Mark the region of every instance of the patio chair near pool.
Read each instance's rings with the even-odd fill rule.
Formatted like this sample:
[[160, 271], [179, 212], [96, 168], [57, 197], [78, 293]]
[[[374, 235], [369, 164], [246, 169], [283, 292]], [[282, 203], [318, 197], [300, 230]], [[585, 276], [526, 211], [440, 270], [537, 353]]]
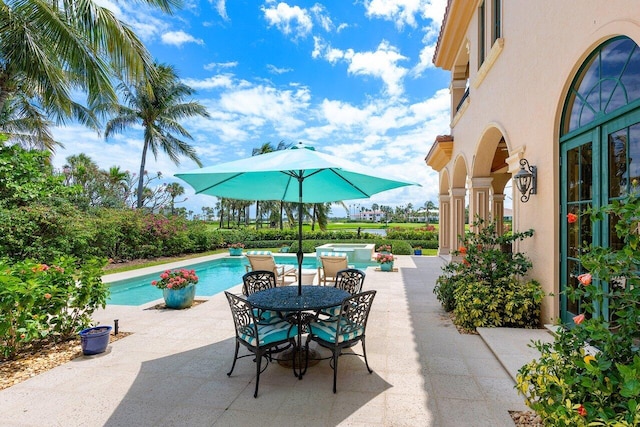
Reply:
[[321, 264], [318, 270], [319, 284], [326, 286], [329, 283], [335, 284], [337, 273], [341, 270], [354, 267], [349, 265], [348, 264], [348, 257], [346, 252], [321, 252], [319, 255], [319, 260]]
[[276, 264], [274, 257], [270, 251], [247, 251], [245, 255], [250, 264], [247, 268], [247, 271], [272, 271], [275, 275], [277, 285], [282, 286], [295, 282], [297, 278], [296, 268], [293, 266], [280, 264]]
[[[336, 388], [338, 365], [338, 360], [341, 355], [354, 355], [363, 357], [369, 374], [373, 372], [368, 364], [365, 343], [365, 334], [368, 317], [376, 291], [372, 290], [356, 294], [346, 298], [342, 301], [340, 312], [337, 318], [328, 320], [319, 320], [309, 323], [309, 333], [304, 348], [308, 350], [309, 341], [315, 341], [321, 346], [330, 349], [332, 353], [331, 366], [334, 372], [333, 385], [333, 392], [336, 393]], [[349, 353], [341, 353], [344, 348], [351, 347], [358, 342], [361, 342], [363, 354]]]
[[[242, 294], [247, 296], [260, 291], [277, 287], [276, 286], [276, 277], [273, 271], [256, 270], [245, 273], [242, 278], [243, 282]], [[284, 320], [284, 313], [270, 310], [265, 310], [254, 308], [254, 314], [262, 324], [272, 323]]]
[[[361, 292], [363, 287], [364, 281], [366, 275], [362, 270], [351, 268], [339, 270], [336, 276], [335, 287], [346, 291], [353, 295]], [[341, 307], [339, 306], [335, 306], [320, 311], [320, 314], [335, 320], [340, 313]]]
[[[227, 374], [230, 378], [233, 372], [237, 360], [243, 357], [255, 355], [256, 371], [256, 382], [254, 394], [254, 398], [257, 398], [262, 360], [265, 356], [269, 362], [273, 353], [282, 351], [291, 347], [295, 348], [295, 338], [297, 334], [297, 326], [292, 325], [284, 320], [276, 323], [261, 324], [255, 314], [255, 308], [245, 299], [225, 291], [226, 296], [231, 310], [236, 332], [234, 360], [231, 369]], [[241, 344], [252, 353], [238, 357], [239, 349]], [[284, 344], [289, 344], [284, 347], [279, 347]]]

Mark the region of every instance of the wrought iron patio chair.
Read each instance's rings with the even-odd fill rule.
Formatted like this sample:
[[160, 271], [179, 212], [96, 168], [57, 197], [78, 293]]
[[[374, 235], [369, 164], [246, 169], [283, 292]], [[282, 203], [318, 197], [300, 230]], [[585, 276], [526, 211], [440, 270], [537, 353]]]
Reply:
[[[276, 286], [276, 277], [273, 271], [257, 270], [245, 273], [242, 278], [243, 282], [242, 294], [247, 296], [260, 291], [277, 287]], [[269, 323], [284, 320], [284, 314], [276, 311], [254, 308], [254, 313], [261, 323]]]
[[[352, 268], [348, 268], [338, 271], [336, 275], [335, 287], [346, 291], [353, 295], [361, 292], [366, 274], [361, 270]], [[320, 314], [331, 317], [335, 317], [339, 315], [341, 307], [339, 306], [335, 306], [320, 311]]]
[[[364, 357], [365, 364], [368, 371], [372, 373], [367, 361], [365, 341], [365, 334], [368, 317], [376, 291], [372, 290], [353, 295], [343, 300], [340, 312], [337, 318], [330, 320], [318, 320], [309, 324], [309, 333], [304, 348], [308, 350], [309, 342], [314, 341], [323, 347], [330, 349], [332, 353], [331, 365], [334, 371], [333, 386], [333, 392], [336, 393], [336, 388], [338, 364], [338, 360], [341, 355], [351, 354]], [[359, 355], [355, 353], [342, 353], [343, 349], [351, 346], [359, 341], [362, 345], [363, 354]]]
[[[268, 365], [261, 369], [262, 358], [266, 357], [269, 362], [272, 354], [293, 347], [295, 352], [295, 338], [297, 334], [297, 327], [285, 321], [262, 324], [255, 315], [254, 307], [245, 299], [225, 291], [234, 322], [236, 334], [234, 359], [231, 369], [227, 374], [230, 378], [233, 372], [237, 360], [248, 355], [238, 356], [240, 344], [247, 348], [255, 356], [256, 370], [256, 384], [253, 398], [257, 398], [260, 374]], [[290, 344], [284, 347], [278, 347], [284, 344]]]

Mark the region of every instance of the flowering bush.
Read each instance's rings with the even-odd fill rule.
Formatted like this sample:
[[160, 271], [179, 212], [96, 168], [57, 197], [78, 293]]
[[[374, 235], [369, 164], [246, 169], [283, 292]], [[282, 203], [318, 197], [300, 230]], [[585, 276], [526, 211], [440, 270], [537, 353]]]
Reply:
[[185, 288], [191, 284], [198, 284], [198, 278], [194, 270], [180, 269], [175, 270], [167, 270], [161, 273], [159, 282], [155, 280], [150, 283], [159, 289], [181, 289]]
[[544, 294], [539, 283], [534, 280], [524, 280], [523, 278], [532, 265], [530, 260], [522, 253], [504, 250], [504, 247], [512, 247], [513, 242], [533, 236], [533, 230], [498, 235], [496, 222], [488, 223], [479, 218], [472, 224], [478, 232], [470, 232], [465, 235], [461, 246], [451, 253], [460, 260], [453, 261], [442, 268], [443, 274], [437, 279], [434, 293], [447, 311], [454, 311], [456, 325], [472, 330], [477, 327], [536, 327], [539, 322], [540, 307]]
[[[525, 396], [527, 405], [536, 411], [547, 425], [584, 426], [640, 426], [640, 329], [637, 324], [640, 317], [640, 278], [638, 274], [640, 236], [638, 232], [638, 213], [640, 209], [640, 194], [636, 187], [622, 199], [592, 212], [591, 220], [595, 222], [607, 215], [610, 219], [616, 218], [615, 233], [623, 244], [621, 249], [612, 252], [611, 248], [592, 246], [580, 256], [581, 265], [590, 272], [577, 276], [579, 286], [568, 288], [567, 295], [572, 301], [581, 301], [580, 307], [584, 311], [572, 318], [575, 326], [569, 329], [559, 328], [553, 343], [534, 343], [541, 354], [540, 359], [531, 362], [520, 369], [517, 379], [518, 391]], [[608, 319], [600, 309], [608, 306]], [[568, 217], [570, 223], [574, 220]]]
[[108, 285], [101, 283], [102, 267], [106, 262], [92, 258], [81, 265], [75, 257], [62, 257], [55, 260], [50, 264], [38, 263], [28, 260], [12, 264], [4, 260], [0, 260], [0, 360], [15, 358], [21, 350], [37, 348], [46, 343], [64, 341], [92, 323], [91, 316], [96, 309], [105, 306], [109, 291]]
[[387, 252], [391, 253], [392, 249], [391, 245], [382, 245], [376, 249], [376, 252]]
[[233, 243], [228, 245], [229, 248], [234, 249], [241, 249], [245, 247], [246, 246], [242, 243], [238, 242], [237, 243]]
[[386, 254], [378, 253], [376, 257], [376, 262], [381, 264], [388, 263], [392, 263], [394, 260], [394, 258], [392, 254]]

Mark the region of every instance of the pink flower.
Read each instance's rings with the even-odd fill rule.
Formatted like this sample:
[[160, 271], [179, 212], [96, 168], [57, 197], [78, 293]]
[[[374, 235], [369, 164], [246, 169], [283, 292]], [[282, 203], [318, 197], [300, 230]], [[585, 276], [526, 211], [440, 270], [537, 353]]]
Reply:
[[45, 296], [44, 294], [45, 299], [49, 299], [53, 296], [49, 293], [45, 293]]
[[592, 275], [589, 273], [586, 273], [582, 274], [577, 277], [581, 284], [585, 286], [587, 286], [591, 284], [592, 280]]
[[578, 218], [577, 214], [569, 213], [567, 215], [567, 222], [571, 224], [576, 222]]
[[584, 314], [580, 314], [574, 317], [573, 318], [574, 323], [577, 325], [581, 324], [585, 319], [585, 315]]
[[151, 282], [152, 286], [157, 286], [157, 281], [155, 280]]
[[165, 273], [163, 273], [160, 275], [161, 279], [167, 279], [169, 278], [169, 274]]

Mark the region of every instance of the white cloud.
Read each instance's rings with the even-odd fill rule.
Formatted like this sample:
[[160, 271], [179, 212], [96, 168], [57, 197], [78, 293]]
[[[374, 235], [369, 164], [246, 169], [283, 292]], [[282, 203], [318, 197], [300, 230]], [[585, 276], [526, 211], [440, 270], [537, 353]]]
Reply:
[[317, 3], [310, 9], [313, 14], [315, 19], [326, 32], [330, 32], [334, 27], [334, 25], [331, 19], [328, 15], [326, 8], [322, 4]]
[[432, 60], [435, 50], [435, 43], [430, 45], [424, 46], [419, 55], [419, 62], [412, 68], [411, 73], [414, 76], [420, 76], [426, 69], [431, 68], [436, 68]]
[[395, 22], [396, 26], [401, 29], [406, 25], [413, 27], [417, 26], [416, 16], [439, 23], [443, 18], [447, 0], [365, 0], [364, 5], [366, 15], [370, 17], [379, 18], [390, 21]]
[[407, 69], [398, 65], [400, 61], [408, 60], [405, 56], [401, 55], [398, 49], [385, 40], [381, 42], [375, 51], [361, 52], [356, 52], [352, 49], [342, 50], [333, 48], [327, 44], [320, 37], [314, 37], [314, 49], [312, 53], [312, 58], [317, 58], [321, 57], [331, 63], [334, 64], [342, 60], [348, 63], [348, 72], [354, 75], [375, 77], [381, 79], [385, 85], [385, 91], [388, 96], [393, 97], [397, 97], [403, 94], [404, 90], [402, 83], [403, 78], [407, 73]]
[[235, 84], [232, 74], [222, 74], [214, 76], [204, 79], [189, 79], [191, 78], [182, 79], [182, 82], [187, 85], [194, 89], [199, 90], [207, 90], [219, 88], [231, 88]]
[[274, 65], [270, 64], [267, 64], [266, 67], [270, 73], [277, 74], [282, 74], [287, 73], [293, 71], [291, 68], [279, 68]]
[[222, 19], [226, 21], [230, 21], [226, 11], [226, 0], [210, 0], [213, 4], [216, 10]]
[[214, 70], [218, 68], [224, 69], [229, 68], [234, 68], [238, 66], [238, 62], [236, 61], [228, 61], [230, 62], [218, 63], [210, 63], [203, 66], [204, 69], [209, 71]]
[[[276, 7], [270, 6], [261, 8], [267, 21], [270, 26], [274, 26], [285, 35], [293, 35], [294, 39], [303, 38], [311, 32], [313, 25], [311, 18], [308, 12], [298, 6], [290, 6], [282, 1]], [[272, 6], [275, 2], [268, 2]]]
[[179, 47], [187, 43], [195, 43], [200, 45], [204, 45], [204, 41], [202, 39], [198, 39], [183, 31], [179, 30], [180, 31], [170, 31], [166, 33], [162, 34], [161, 39], [164, 44], [174, 45]]

